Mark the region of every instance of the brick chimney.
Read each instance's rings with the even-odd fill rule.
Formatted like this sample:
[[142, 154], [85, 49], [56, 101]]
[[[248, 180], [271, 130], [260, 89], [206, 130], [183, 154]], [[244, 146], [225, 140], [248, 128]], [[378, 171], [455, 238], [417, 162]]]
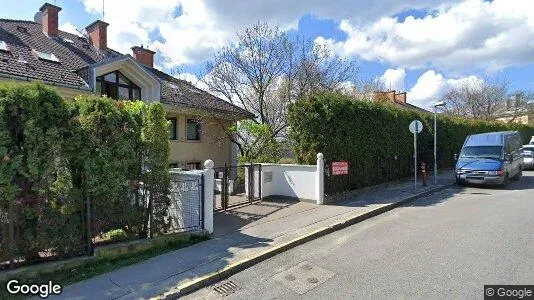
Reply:
[[109, 24], [101, 20], [97, 20], [89, 25], [85, 28], [88, 35], [90, 41], [94, 47], [100, 50], [104, 50], [107, 49], [107, 28]]
[[396, 93], [394, 97], [395, 97], [395, 101], [399, 103], [406, 104], [407, 96], [406, 98], [407, 93], [405, 92], [399, 92], [401, 93]]
[[140, 63], [150, 67], [153, 68], [154, 56], [155, 52], [143, 47], [144, 46], [138, 47], [140, 46], [135, 46], [131, 48], [133, 52], [133, 57]]
[[46, 3], [41, 6], [39, 10], [42, 14], [42, 25], [43, 31], [46, 35], [50, 37], [54, 37], [58, 36], [58, 13], [63, 9], [59, 7], [48, 3]]

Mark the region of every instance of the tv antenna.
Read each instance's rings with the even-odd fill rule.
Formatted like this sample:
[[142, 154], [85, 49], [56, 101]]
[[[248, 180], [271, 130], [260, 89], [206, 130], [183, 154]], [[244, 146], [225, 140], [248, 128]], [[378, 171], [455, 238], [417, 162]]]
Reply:
[[105, 0], [102, 0], [102, 21], [104, 21], [105, 15]]

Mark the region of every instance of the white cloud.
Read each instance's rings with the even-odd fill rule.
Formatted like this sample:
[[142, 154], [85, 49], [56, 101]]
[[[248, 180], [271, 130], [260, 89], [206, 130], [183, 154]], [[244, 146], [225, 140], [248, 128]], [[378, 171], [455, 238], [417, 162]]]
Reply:
[[[446, 0], [436, 4], [436, 0], [383, 0], [379, 1], [363, 0], [341, 0], [325, 5], [323, 0], [250, 0], [236, 6], [220, 0], [164, 0], [154, 1], [132, 0], [126, 5], [121, 1], [106, 1], [105, 21], [109, 23], [108, 36], [110, 46], [123, 53], [129, 53], [131, 46], [142, 44], [158, 52], [163, 66], [169, 68], [179, 64], [195, 64], [205, 62], [217, 49], [235, 42], [235, 33], [258, 21], [266, 21], [286, 29], [295, 28], [302, 16], [309, 14], [321, 19], [330, 19], [340, 23], [339, 28], [348, 35], [347, 40], [338, 41], [317, 37], [316, 42], [329, 43], [338, 53], [359, 57], [366, 60], [387, 63], [396, 69], [409, 69], [428, 68], [444, 70], [456, 70], [474, 67], [495, 71], [509, 66], [522, 65], [534, 62], [534, 13], [530, 0]], [[409, 9], [431, 12], [422, 18], [409, 17], [401, 21], [393, 16]], [[86, 10], [100, 17], [102, 6], [102, 0], [83, 0]]]
[[379, 77], [379, 81], [383, 84], [385, 88], [391, 90], [402, 91], [406, 89], [405, 85], [406, 71], [403, 69], [387, 69], [383, 75]]
[[69, 22], [59, 25], [59, 30], [63, 31], [80, 36], [81, 36], [80, 32], [77, 31], [77, 27], [71, 23]]
[[422, 74], [414, 85], [407, 94], [407, 98], [408, 102], [426, 109], [430, 108], [433, 103], [439, 101], [442, 95], [454, 88], [466, 82], [475, 83], [481, 83], [485, 80], [473, 75], [465, 77], [453, 78], [446, 78], [441, 74], [433, 70], [428, 70]]
[[408, 17], [402, 22], [392, 17], [383, 17], [373, 23], [362, 23], [346, 20], [341, 22], [340, 29], [348, 34], [347, 41], [327, 41], [334, 45], [334, 49], [346, 55], [355, 55], [367, 60], [385, 62], [400, 68], [419, 68], [432, 67], [452, 70], [467, 67], [476, 67], [494, 71], [510, 66], [526, 64], [534, 62], [534, 42], [534, 12], [531, 8], [532, 2], [528, 0], [496, 0], [492, 1], [476, 0], [467, 0], [457, 4], [439, 6], [432, 15], [428, 15], [423, 18]]
[[[296, 28], [301, 17], [307, 14], [312, 14], [317, 17], [338, 20], [344, 19], [353, 20], [370, 21], [397, 13], [409, 8], [428, 8], [434, 0], [399, 0], [365, 1], [340, 0], [331, 5], [324, 5], [324, 0], [297, 0], [293, 1], [279, 0], [251, 0], [239, 5], [230, 5], [228, 1], [212, 0], [162, 0], [154, 1], [132, 0], [126, 5], [121, 1], [105, 1], [105, 21], [109, 23], [108, 32], [109, 45], [120, 52], [129, 53], [131, 46], [142, 44], [158, 51], [163, 58], [166, 68], [179, 64], [188, 63], [192, 64], [201, 62], [208, 58], [218, 49], [235, 41], [235, 33], [260, 20], [279, 25], [283, 29]], [[102, 0], [83, 0], [86, 10], [100, 17], [102, 10]], [[163, 38], [157, 41], [150, 39], [149, 33], [157, 33]], [[454, 2], [459, 0], [448, 0], [445, 2]]]

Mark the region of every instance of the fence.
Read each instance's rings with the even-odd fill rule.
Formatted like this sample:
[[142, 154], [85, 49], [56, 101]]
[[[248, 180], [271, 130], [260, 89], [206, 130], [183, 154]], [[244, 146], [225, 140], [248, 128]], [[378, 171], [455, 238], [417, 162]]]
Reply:
[[[334, 160], [330, 158], [326, 160], [325, 169], [325, 196], [330, 196], [366, 187], [391, 181], [408, 177], [414, 175], [413, 156], [390, 156], [388, 157], [379, 157], [359, 163], [349, 163], [349, 172], [345, 175], [332, 175], [331, 166]], [[420, 173], [421, 162], [425, 162], [428, 171], [432, 168], [433, 163], [431, 154], [420, 154], [418, 161], [419, 168], [417, 173]]]
[[[168, 206], [159, 207], [148, 204], [149, 193], [142, 188], [130, 189], [123, 202], [103, 205], [103, 199], [92, 199], [92, 201], [79, 201], [70, 206], [63, 203], [62, 210], [56, 209], [57, 203], [41, 198], [27, 198], [18, 200], [10, 207], [0, 209], [0, 270], [11, 269], [31, 264], [83, 255], [92, 254], [93, 247], [108, 244], [152, 237], [158, 235], [200, 229], [213, 233], [213, 162], [207, 161], [205, 171], [171, 171], [171, 182]], [[158, 210], [162, 210], [163, 216], [159, 224], [154, 224]], [[58, 199], [57, 201], [69, 202], [69, 199]], [[203, 179], [209, 181], [204, 184]]]

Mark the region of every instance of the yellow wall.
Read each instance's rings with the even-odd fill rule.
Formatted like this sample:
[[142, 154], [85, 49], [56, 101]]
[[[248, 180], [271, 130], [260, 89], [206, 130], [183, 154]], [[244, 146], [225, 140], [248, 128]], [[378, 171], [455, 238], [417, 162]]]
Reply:
[[[213, 118], [174, 112], [167, 112], [167, 117], [173, 117], [177, 118], [177, 140], [170, 140], [171, 163], [178, 163], [179, 167], [186, 168], [185, 163], [190, 162], [200, 162], [201, 169], [205, 160], [210, 159], [214, 161], [215, 167], [221, 167], [226, 163], [231, 164], [231, 142], [225, 133], [222, 126], [227, 128], [231, 125], [231, 121], [227, 120], [219, 120], [219, 122]], [[201, 128], [200, 141], [186, 141], [186, 121], [188, 118], [199, 119], [201, 123]]]
[[[517, 116], [513, 121], [514, 123], [518, 123], [523, 124], [534, 126], [534, 113], [530, 114], [526, 114], [521, 116]], [[499, 121], [506, 122], [506, 123], [510, 122], [511, 119], [512, 121], [512, 117], [504, 117], [496, 119]]]

